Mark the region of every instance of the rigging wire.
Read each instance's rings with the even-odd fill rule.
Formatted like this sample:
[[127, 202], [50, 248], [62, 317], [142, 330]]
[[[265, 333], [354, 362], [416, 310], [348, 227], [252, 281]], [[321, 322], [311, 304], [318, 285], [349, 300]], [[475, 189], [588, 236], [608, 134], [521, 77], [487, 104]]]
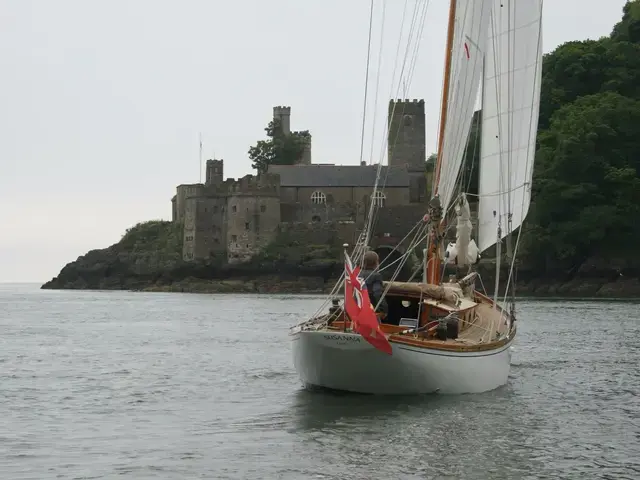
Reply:
[[[376, 83], [374, 97], [374, 106], [377, 106], [379, 95], [379, 89], [381, 73], [382, 56], [384, 41], [384, 31], [386, 15], [386, 2], [382, 2], [382, 15], [380, 37], [380, 42], [377, 60], [377, 68]], [[369, 156], [369, 164], [371, 164], [373, 160], [373, 149], [374, 143], [377, 114], [378, 109], [374, 108], [372, 125], [371, 146]]]
[[[389, 134], [387, 138], [383, 138], [380, 159], [376, 174], [376, 179], [373, 190], [367, 217], [366, 226], [358, 238], [357, 247], [354, 251], [354, 260], [359, 261], [365, 250], [369, 242], [370, 236], [374, 223], [377, 218], [377, 212], [376, 193], [379, 189], [381, 170], [382, 172], [382, 161], [385, 143], [388, 141]], [[398, 92], [402, 84], [402, 75], [406, 66], [406, 62], [412, 39], [420, 3], [418, 2], [414, 7], [410, 29], [403, 63], [397, 90]], [[385, 186], [389, 171], [387, 168], [383, 185]], [[391, 113], [392, 118], [395, 114], [396, 104], [395, 103]], [[402, 37], [402, 30], [398, 45], [398, 52]], [[394, 68], [394, 79], [397, 67], [397, 62]], [[400, 128], [400, 124], [396, 133], [396, 138]], [[405, 16], [403, 10], [403, 25]], [[405, 0], [405, 10], [407, 3]], [[403, 114], [405, 106], [403, 105]], [[410, 84], [411, 78], [408, 79]], [[425, 0], [421, 0], [423, 4]]]
[[373, 22], [374, 6], [374, 0], [371, 0], [370, 5], [370, 14], [368, 35], [367, 56], [365, 78], [365, 86], [364, 90], [362, 131], [361, 136], [360, 159], [360, 164], [363, 160], [366, 118], [367, 102], [369, 78], [370, 60], [371, 46], [371, 42]]
[[[414, 6], [406, 47], [395, 96], [397, 98], [401, 88], [406, 88], [410, 87], [413, 77], [413, 73], [418, 55], [420, 43], [420, 38], [426, 22], [426, 15], [430, 0], [419, 2]], [[381, 144], [380, 157], [378, 175], [380, 175], [382, 163], [385, 148], [389, 143], [390, 137], [392, 137], [392, 125], [388, 124], [387, 135], [383, 137]], [[391, 148], [394, 149], [402, 126], [399, 122], [391, 143]], [[420, 19], [417, 38], [416, 45], [413, 49], [413, 55], [409, 58], [409, 54], [416, 30], [418, 19]], [[396, 63], [394, 67], [393, 79], [395, 79], [399, 54], [402, 35], [401, 34], [397, 48]], [[374, 215], [369, 223], [368, 229], [372, 230], [376, 224], [377, 216], [374, 211]], [[394, 102], [392, 110], [390, 113], [390, 118], [395, 118], [396, 114], [397, 103]], [[409, 73], [406, 79], [403, 79], [404, 72], [407, 67], [407, 60], [409, 60]], [[399, 116], [402, 117], [406, 108], [406, 104], [404, 102]], [[386, 184], [389, 173], [389, 168], [386, 169], [384, 184]], [[378, 181], [374, 188], [374, 193], [377, 189]], [[422, 6], [422, 14], [419, 13]], [[403, 13], [403, 23], [404, 21], [404, 11]], [[392, 90], [393, 88], [393, 80], [392, 81]]]
[[[375, 193], [378, 189], [380, 177], [382, 162], [379, 162], [376, 174], [376, 179], [373, 192], [371, 197], [371, 203], [365, 229], [359, 235], [352, 253], [354, 261], [357, 265], [363, 255], [368, 242], [371, 225], [373, 218], [376, 214], [376, 206], [374, 201]], [[364, 146], [364, 133], [366, 122], [366, 104], [368, 89], [370, 60], [372, 29], [373, 25], [374, 2], [371, 0], [370, 7], [370, 15], [368, 39], [367, 54], [367, 63], [365, 81], [365, 94], [363, 120], [363, 128], [361, 138], [361, 163], [362, 161]], [[329, 303], [331, 298], [344, 283], [344, 271], [339, 280], [333, 288], [330, 294], [327, 298], [314, 314], [312, 318], [318, 315]], [[401, 25], [401, 30], [397, 46], [398, 54], [400, 49], [408, 0], [405, 0]], [[398, 55], [397, 56], [393, 74], [395, 79]], [[378, 67], [378, 79], [380, 75], [380, 70]], [[381, 40], [380, 46], [381, 51], [383, 44]], [[413, 17], [415, 17], [416, 6]], [[378, 56], [381, 57], [381, 52]]]
[[[409, 88], [414, 74], [416, 61], [419, 52], [420, 40], [426, 21], [427, 12], [430, 0], [418, 0], [414, 7], [405, 51], [396, 92], [400, 92], [400, 87]], [[385, 147], [391, 135], [391, 124], [387, 130], [387, 135], [383, 137], [374, 187], [370, 200], [370, 204], [365, 227], [358, 237], [352, 253], [354, 263], [358, 264], [368, 245], [372, 228], [378, 216], [378, 202], [376, 192], [384, 190], [389, 172], [388, 167], [380, 189], [380, 183]], [[370, 64], [371, 42], [373, 23], [374, 2], [371, 0], [365, 83], [363, 122], [360, 153], [360, 162], [362, 163], [364, 152], [364, 136], [366, 121], [366, 108], [368, 96], [368, 88]], [[405, 0], [393, 74], [392, 81], [392, 90], [397, 70], [400, 50], [404, 29], [408, 0]], [[404, 255], [400, 258], [404, 260], [394, 273], [393, 278], [397, 277], [410, 255], [424, 238], [420, 238], [417, 243], [414, 237]], [[315, 316], [327, 306], [330, 300], [342, 286], [344, 281], [344, 272], [323, 304], [314, 315]], [[417, 21], [419, 22], [416, 44], [411, 50], [412, 42], [415, 34]], [[380, 71], [378, 66], [375, 95], [377, 100]], [[402, 244], [416, 227], [422, 223], [422, 218], [397, 246]], [[394, 147], [402, 125], [398, 125], [392, 146]], [[383, 7], [381, 35], [384, 31], [385, 10]], [[408, 59], [410, 59], [407, 78], [403, 78]], [[382, 58], [382, 47], [383, 43], [381, 38], [378, 59]], [[395, 102], [390, 116], [393, 118], [397, 104]], [[405, 107], [403, 103], [402, 116]], [[412, 56], [408, 55], [412, 51]]]

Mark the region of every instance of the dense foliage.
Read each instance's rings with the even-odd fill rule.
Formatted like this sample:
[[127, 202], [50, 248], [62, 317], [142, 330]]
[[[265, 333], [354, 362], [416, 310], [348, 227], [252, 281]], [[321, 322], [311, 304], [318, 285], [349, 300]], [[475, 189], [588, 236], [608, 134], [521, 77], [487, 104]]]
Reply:
[[632, 255], [633, 240], [640, 234], [640, 103], [640, 1], [636, 0], [625, 5], [623, 20], [614, 27], [612, 35], [595, 41], [568, 42], [544, 57], [538, 144], [533, 185], [533, 203], [527, 222], [522, 253], [528, 262], [546, 270], [577, 267], [590, 257], [609, 258]]
[[294, 132], [287, 134], [282, 129], [278, 120], [272, 120], [265, 129], [268, 139], [258, 141], [256, 145], [251, 147], [248, 153], [249, 157], [252, 161], [252, 168], [256, 169], [259, 173], [265, 173], [270, 165], [293, 165], [300, 159], [308, 143], [310, 135], [308, 131]]

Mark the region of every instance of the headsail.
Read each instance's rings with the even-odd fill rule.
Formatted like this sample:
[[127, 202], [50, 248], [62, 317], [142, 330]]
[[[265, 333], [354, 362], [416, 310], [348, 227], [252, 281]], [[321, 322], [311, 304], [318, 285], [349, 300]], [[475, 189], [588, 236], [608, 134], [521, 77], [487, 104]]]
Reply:
[[488, 30], [493, 0], [455, 0], [455, 18], [452, 51], [452, 67], [450, 75], [450, 87], [447, 102], [447, 113], [444, 125], [440, 125], [440, 129], [444, 129], [442, 152], [438, 152], [440, 156], [440, 173], [437, 187], [443, 209], [446, 213], [453, 199], [456, 183], [462, 162], [472, 120], [473, 113], [481, 79], [484, 54], [488, 38]]
[[529, 210], [539, 109], [542, 61], [541, 17], [542, 13], [542, 0], [494, 0], [487, 49], [483, 90], [481, 152], [479, 181], [478, 244], [481, 252], [497, 243], [499, 229], [501, 240], [509, 233], [508, 221], [511, 216], [511, 231], [521, 226]]

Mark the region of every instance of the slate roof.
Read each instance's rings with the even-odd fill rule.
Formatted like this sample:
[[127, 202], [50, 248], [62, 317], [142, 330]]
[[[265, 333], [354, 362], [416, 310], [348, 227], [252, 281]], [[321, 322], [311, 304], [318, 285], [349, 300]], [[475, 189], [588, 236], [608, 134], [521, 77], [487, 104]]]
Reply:
[[[376, 179], [377, 165], [295, 165], [290, 166], [282, 165], [273, 165], [269, 167], [268, 173], [280, 174], [280, 186], [285, 187], [373, 187]], [[386, 187], [409, 187], [409, 175], [406, 167], [394, 167], [382, 166], [380, 184]]]

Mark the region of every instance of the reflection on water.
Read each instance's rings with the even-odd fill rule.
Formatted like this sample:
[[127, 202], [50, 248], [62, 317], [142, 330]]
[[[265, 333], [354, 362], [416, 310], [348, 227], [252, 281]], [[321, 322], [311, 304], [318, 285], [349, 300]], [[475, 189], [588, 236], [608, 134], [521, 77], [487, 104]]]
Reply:
[[415, 397], [417, 396], [379, 397], [347, 393], [321, 389], [310, 390], [300, 389], [293, 394], [293, 403], [287, 407], [292, 417], [293, 431], [318, 430], [338, 428], [356, 423], [361, 424], [392, 418], [398, 415], [411, 413], [412, 408], [418, 411], [426, 411], [429, 407], [434, 408], [442, 399], [435, 396]]
[[519, 329], [509, 384], [482, 395], [402, 397], [381, 397], [302, 389], [291, 363], [288, 327], [323, 302], [320, 297], [141, 294], [122, 292], [41, 292], [33, 287], [0, 287], [0, 382], [0, 478], [14, 479], [85, 478], [355, 479], [454, 478], [468, 479], [533, 478], [640, 478], [640, 404], [638, 396], [640, 358], [638, 304], [625, 303], [528, 301], [520, 304]]

